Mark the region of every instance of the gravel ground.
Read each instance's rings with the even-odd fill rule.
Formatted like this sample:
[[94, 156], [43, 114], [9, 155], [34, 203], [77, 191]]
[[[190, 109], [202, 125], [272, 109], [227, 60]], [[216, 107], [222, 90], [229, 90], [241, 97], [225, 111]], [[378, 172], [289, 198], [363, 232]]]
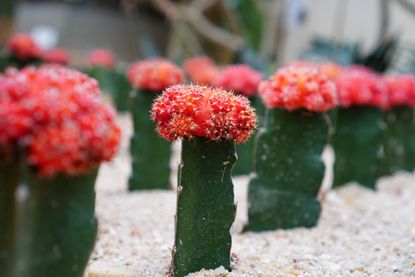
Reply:
[[[256, 233], [239, 233], [246, 220], [247, 206], [246, 197], [248, 177], [234, 178], [235, 190], [238, 207], [237, 217], [232, 229], [233, 239], [232, 251], [233, 255], [233, 271], [229, 273], [222, 268], [195, 273], [188, 276], [382, 276], [415, 276], [415, 175], [400, 173], [394, 176], [381, 179], [378, 184], [378, 191], [373, 192], [352, 184], [341, 189], [324, 194], [323, 211], [318, 227], [311, 229], [298, 228], [293, 230]], [[131, 133], [131, 125], [128, 116], [123, 116], [118, 119], [125, 133], [119, 156], [111, 163], [102, 166], [97, 183], [97, 215], [100, 222], [98, 240], [87, 271], [89, 277], [165, 276], [170, 264], [174, 233], [174, 219], [176, 195], [174, 191], [155, 191], [127, 193], [126, 189], [129, 172], [128, 138]], [[329, 183], [330, 171], [325, 181]]]

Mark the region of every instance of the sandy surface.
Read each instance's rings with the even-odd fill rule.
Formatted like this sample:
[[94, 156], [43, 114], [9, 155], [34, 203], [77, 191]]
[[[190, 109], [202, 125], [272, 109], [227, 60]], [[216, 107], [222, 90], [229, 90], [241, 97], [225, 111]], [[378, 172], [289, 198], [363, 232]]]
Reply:
[[[233, 270], [230, 274], [222, 268], [191, 274], [191, 276], [390, 276], [415, 276], [415, 175], [402, 173], [381, 180], [375, 193], [352, 184], [340, 190], [327, 192], [323, 204], [323, 212], [318, 227], [311, 229], [298, 228], [293, 230], [256, 233], [239, 233], [246, 220], [247, 207], [246, 198], [248, 177], [235, 178], [235, 188], [238, 211], [236, 220], [232, 229], [233, 239], [232, 253], [234, 258]], [[127, 180], [130, 170], [128, 152], [128, 138], [131, 133], [129, 118], [124, 116], [119, 119], [125, 134], [119, 156], [110, 164], [104, 165], [101, 169], [97, 184], [97, 215], [100, 222], [98, 240], [87, 271], [90, 277], [165, 276], [170, 264], [174, 233], [174, 220], [176, 195], [174, 191], [159, 191], [127, 193]]]

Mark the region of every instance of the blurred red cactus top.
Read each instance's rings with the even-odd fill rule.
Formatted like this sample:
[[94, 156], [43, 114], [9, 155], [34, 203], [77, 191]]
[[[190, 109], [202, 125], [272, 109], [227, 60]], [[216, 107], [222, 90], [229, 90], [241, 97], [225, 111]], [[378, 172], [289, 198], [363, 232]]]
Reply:
[[7, 43], [7, 48], [10, 52], [12, 54], [21, 60], [25, 60], [29, 59], [40, 58], [42, 51], [30, 35], [26, 33], [19, 33], [11, 36]]
[[20, 71], [11, 70], [0, 76], [0, 148], [7, 150], [17, 146], [27, 157], [27, 163], [35, 168], [40, 176], [52, 176], [58, 173], [73, 175], [82, 174], [91, 170], [103, 161], [108, 161], [115, 155], [120, 137], [120, 129], [115, 125], [114, 111], [102, 103], [100, 99], [100, 90], [96, 81], [77, 71], [56, 65], [46, 65], [39, 68], [27, 68]]
[[335, 63], [329, 62], [325, 63], [323, 63], [318, 65], [319, 68], [322, 73], [330, 80], [334, 81], [341, 73], [343, 69], [341, 66]]
[[342, 73], [335, 79], [340, 106], [345, 107], [358, 105], [363, 106], [373, 106], [381, 108], [385, 108], [388, 104], [387, 89], [386, 83], [383, 77], [373, 72], [366, 68], [359, 66], [355, 66], [344, 69]]
[[70, 60], [70, 56], [68, 52], [65, 49], [61, 48], [55, 48], [43, 52], [42, 56], [42, 60], [46, 63], [58, 64], [62, 65], [66, 65], [68, 64]]
[[146, 60], [137, 62], [131, 65], [128, 71], [127, 76], [130, 83], [134, 88], [139, 89], [157, 92], [160, 92], [169, 86], [179, 84], [184, 82], [184, 76], [182, 70], [176, 65], [169, 61], [165, 59], [159, 58], [153, 58]]
[[155, 102], [152, 109], [152, 118], [156, 121], [158, 133], [168, 141], [172, 141], [178, 138], [191, 138], [195, 136], [203, 137], [214, 140], [218, 140], [222, 139], [231, 140], [237, 143], [243, 143], [249, 138], [256, 126], [256, 116], [254, 110], [249, 104], [249, 100], [246, 98], [221, 89], [204, 86], [194, 85], [177, 85], [168, 88], [163, 93]]
[[392, 76], [386, 78], [387, 85], [388, 95], [388, 107], [401, 106], [415, 106], [415, 77], [412, 75], [398, 75]]
[[114, 55], [110, 50], [104, 49], [96, 49], [94, 50], [88, 54], [87, 59], [87, 64], [91, 67], [99, 67], [97, 66], [103, 67], [109, 69], [113, 68], [115, 65], [115, 59]]
[[221, 72], [220, 68], [216, 66], [215, 62], [211, 58], [203, 56], [196, 57], [190, 58], [184, 62], [183, 67], [187, 76], [189, 76], [190, 80], [195, 83], [201, 85], [213, 85], [214, 81], [217, 79]]
[[259, 93], [262, 98], [264, 103], [267, 108], [276, 108], [281, 107], [289, 110], [304, 109], [315, 112], [323, 112], [335, 107], [337, 103], [336, 91], [335, 84], [326, 77], [317, 67], [310, 63], [306, 62], [295, 62], [280, 69], [272, 76], [267, 80], [262, 82], [259, 87]]
[[220, 75], [215, 82], [215, 86], [220, 87], [224, 89], [234, 91], [238, 93], [242, 94], [248, 97], [254, 96], [257, 92], [259, 83], [263, 80], [263, 74], [253, 69], [247, 65], [239, 65], [232, 65], [225, 67], [222, 71]]

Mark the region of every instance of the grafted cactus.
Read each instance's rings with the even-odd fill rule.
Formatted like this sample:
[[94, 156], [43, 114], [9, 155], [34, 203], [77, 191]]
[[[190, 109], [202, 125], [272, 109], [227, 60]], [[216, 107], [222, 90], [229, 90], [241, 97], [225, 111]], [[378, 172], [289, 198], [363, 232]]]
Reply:
[[[0, 75], [0, 119], [0, 157], [2, 161], [0, 168], [0, 262], [2, 277], [43, 276], [82, 277], [95, 241], [97, 224], [94, 214], [95, 198], [94, 185], [99, 165], [102, 161], [110, 160], [115, 154], [120, 137], [120, 131], [114, 121], [114, 111], [101, 103], [99, 88], [96, 81], [74, 70], [58, 66], [43, 66], [36, 69], [31, 67], [20, 71], [10, 70], [4, 75]], [[17, 200], [17, 194], [26, 196]], [[58, 93], [50, 94], [51, 89]], [[99, 125], [99, 132], [95, 131]], [[27, 193], [18, 193], [19, 190]]]
[[381, 165], [383, 157], [382, 152], [383, 118], [381, 109], [386, 106], [387, 102], [386, 87], [383, 79], [379, 76], [371, 72], [367, 69], [359, 68], [351, 68], [343, 71], [336, 81], [338, 91], [340, 107], [337, 111], [337, 119], [336, 130], [333, 139], [333, 145], [336, 157], [334, 167], [334, 174], [333, 187], [338, 187], [352, 181], [356, 181], [361, 185], [370, 188], [375, 188], [376, 180], [382, 173]]
[[128, 78], [131, 84], [136, 89], [131, 93], [130, 104], [130, 108], [133, 119], [134, 134], [131, 139], [130, 150], [132, 158], [132, 174], [129, 180], [129, 190], [158, 189], [169, 189], [170, 185], [170, 165], [171, 147], [170, 143], [165, 141], [154, 132], [155, 125], [151, 118], [150, 114], [151, 106], [154, 100], [165, 87], [183, 82], [183, 75], [181, 71], [177, 66], [166, 60], [160, 59], [153, 59], [145, 61], [138, 62], [132, 65], [128, 73]]
[[157, 123], [157, 130], [161, 136], [170, 141], [183, 137], [182, 143], [181, 164], [178, 177], [176, 226], [175, 243], [173, 250], [173, 258], [171, 272], [173, 276], [180, 277], [203, 269], [213, 269], [222, 266], [231, 271], [230, 261], [231, 237], [229, 231], [234, 220], [236, 209], [234, 202], [233, 184], [231, 178], [231, 171], [236, 159], [234, 143], [246, 142], [256, 125], [255, 115], [247, 99], [220, 89], [214, 89], [202, 86], [189, 86], [179, 85], [168, 88], [157, 100], [152, 109], [153, 118]]
[[[240, 65], [232, 65], [225, 67], [217, 78], [214, 84], [216, 86], [248, 97], [252, 106], [256, 108], [261, 106], [261, 102], [256, 95], [258, 86], [264, 76], [247, 65], [238, 64]], [[236, 146], [238, 161], [233, 171], [233, 175], [249, 175], [253, 170], [253, 163], [254, 137], [253, 135], [246, 143]], [[260, 119], [258, 124], [261, 124]]]
[[88, 54], [87, 59], [87, 66], [86, 73], [90, 76], [96, 79], [99, 83], [101, 88], [104, 92], [109, 94], [112, 99], [117, 110], [121, 112], [125, 111], [128, 109], [127, 105], [129, 88], [125, 85], [129, 83], [125, 78], [123, 73], [116, 68], [116, 62], [114, 54], [110, 51], [106, 49], [95, 49]]
[[415, 77], [407, 75], [392, 76], [387, 78], [388, 90], [388, 105], [389, 109], [385, 111], [384, 118], [386, 124], [383, 138], [383, 142], [385, 158], [383, 164], [383, 169], [385, 174], [392, 174], [400, 170], [409, 171], [413, 171], [415, 164], [415, 119], [413, 106], [415, 105]]
[[42, 52], [40, 48], [29, 34], [23, 33], [19, 33], [11, 36], [6, 44], [2, 67], [5, 68], [9, 66], [17, 67], [18, 68], [22, 68], [28, 65], [35, 64], [39, 64], [41, 60]]
[[259, 231], [272, 230], [280, 228], [312, 227], [317, 224], [321, 209], [317, 196], [323, 179], [325, 167], [321, 159], [321, 154], [327, 142], [329, 121], [325, 111], [334, 107], [336, 103], [335, 87], [314, 65], [303, 63], [295, 63], [279, 70], [268, 80], [260, 85], [259, 92], [267, 108], [264, 125], [259, 131], [255, 149], [255, 175], [249, 183], [248, 196], [249, 207], [248, 214], [248, 223], [245, 227], [245, 231]]

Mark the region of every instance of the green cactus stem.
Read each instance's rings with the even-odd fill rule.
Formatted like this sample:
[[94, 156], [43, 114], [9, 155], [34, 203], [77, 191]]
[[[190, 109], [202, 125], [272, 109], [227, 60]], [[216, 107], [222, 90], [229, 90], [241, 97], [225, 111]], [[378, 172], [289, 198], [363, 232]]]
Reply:
[[384, 142], [383, 142], [385, 158], [383, 161], [383, 169], [385, 174], [392, 174], [400, 170], [407, 171], [412, 171], [415, 166], [415, 122], [414, 111], [412, 107], [402, 106], [398, 106], [386, 111], [384, 119], [386, 124], [384, 135]]
[[245, 231], [260, 231], [273, 230], [281, 228], [285, 229], [297, 227], [314, 227], [317, 223], [322, 209], [317, 197], [324, 176], [325, 166], [321, 159], [321, 155], [327, 142], [329, 122], [327, 114], [311, 112], [304, 110], [289, 111], [277, 108], [267, 110], [264, 127], [260, 129], [257, 138], [254, 163], [256, 176], [249, 182], [248, 199], [249, 205], [248, 218], [249, 222], [245, 227]]
[[115, 71], [114, 73], [115, 81], [115, 89], [112, 95], [113, 101], [116, 108], [118, 112], [124, 112], [128, 111], [128, 105], [129, 93], [132, 88], [131, 87], [124, 73], [124, 72], [119, 71]]
[[[233, 176], [246, 175], [250, 174], [253, 170], [253, 154], [255, 142], [255, 132], [249, 139], [246, 143], [236, 145], [236, 150], [238, 161], [235, 166], [232, 172]], [[254, 96], [249, 98], [251, 104], [256, 110], [257, 118], [258, 122], [258, 126], [262, 126], [261, 125], [263, 121], [264, 107], [261, 100], [258, 96]]]
[[170, 189], [170, 164], [171, 144], [159, 137], [155, 130], [155, 124], [151, 118], [150, 112], [153, 101], [159, 95], [154, 92], [138, 90], [133, 90], [130, 100], [130, 108], [133, 119], [134, 134], [131, 140], [130, 149], [132, 160], [132, 174], [129, 180], [129, 191], [149, 189]]
[[333, 139], [333, 145], [335, 152], [334, 176], [333, 187], [340, 187], [348, 182], [355, 181], [363, 186], [374, 189], [376, 181], [380, 174], [382, 143], [383, 122], [382, 117], [382, 111], [376, 107], [362, 106], [356, 106], [347, 108], [339, 108], [337, 112], [337, 123], [335, 133]]
[[102, 66], [95, 66], [87, 70], [87, 74], [98, 81], [99, 84], [102, 91], [111, 95], [111, 96], [115, 94], [116, 86], [116, 77], [114, 72], [112, 69], [108, 69]]
[[13, 267], [14, 255], [14, 251], [15, 233], [16, 203], [15, 193], [19, 182], [18, 178], [19, 174], [19, 164], [16, 162], [0, 163], [0, 270], [1, 276], [10, 276]]
[[236, 208], [234, 200], [233, 184], [231, 178], [231, 171], [236, 159], [233, 141], [214, 141], [199, 137], [191, 138], [182, 141], [182, 160], [179, 175], [175, 244], [173, 254], [172, 272], [175, 277], [181, 277], [193, 272], [203, 269], [214, 269], [220, 266], [230, 270], [230, 262], [231, 240], [230, 229], [235, 217]]
[[95, 206], [95, 193], [94, 186], [97, 174], [97, 170], [83, 176], [69, 176], [59, 175], [50, 179], [39, 178], [30, 170], [26, 170], [25, 182], [28, 188], [28, 197], [21, 214], [20, 225], [20, 238], [17, 244], [17, 263], [14, 277], [20, 276], [43, 277], [48, 276], [71, 277], [82, 277], [95, 243], [97, 228], [97, 221], [94, 214]]

